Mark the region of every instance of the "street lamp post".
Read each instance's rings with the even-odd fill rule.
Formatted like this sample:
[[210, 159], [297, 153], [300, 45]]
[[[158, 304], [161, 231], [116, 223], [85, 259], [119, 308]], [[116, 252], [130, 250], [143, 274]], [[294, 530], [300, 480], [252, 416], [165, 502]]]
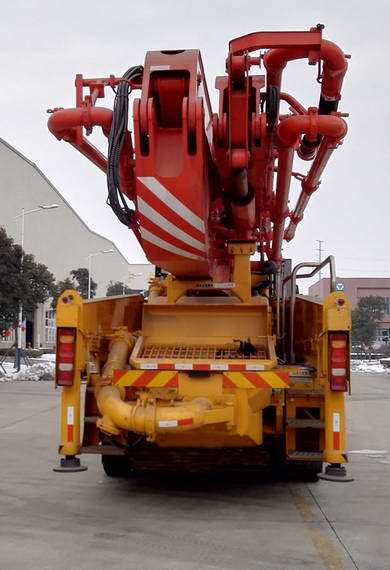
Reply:
[[[37, 208], [26, 211], [23, 207], [21, 213], [16, 216], [15, 219], [21, 218], [21, 258], [20, 273], [24, 272], [23, 271], [24, 249], [25, 219], [26, 215], [44, 210], [49, 210], [58, 208], [60, 206], [57, 204], [53, 204], [49, 205], [41, 205]], [[22, 348], [22, 330], [23, 308], [23, 304], [21, 299], [19, 305], [19, 309], [17, 331], [17, 347], [15, 355], [15, 366], [18, 372], [19, 372], [21, 368]]]
[[144, 274], [140, 273], [137, 273], [129, 272], [125, 279], [123, 283], [123, 295], [125, 295], [125, 292], [127, 285], [131, 286], [131, 281], [136, 277], [142, 276]]
[[98, 252], [94, 253], [90, 253], [88, 256], [88, 299], [92, 298], [91, 297], [91, 293], [92, 273], [92, 258], [101, 254], [111, 254], [115, 253], [115, 250], [111, 249], [107, 249], [109, 250], [102, 250]]

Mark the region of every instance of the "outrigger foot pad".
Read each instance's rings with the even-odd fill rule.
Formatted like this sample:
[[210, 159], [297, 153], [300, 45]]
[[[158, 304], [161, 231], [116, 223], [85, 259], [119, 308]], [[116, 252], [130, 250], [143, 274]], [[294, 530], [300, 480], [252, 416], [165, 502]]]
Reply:
[[87, 471], [88, 467], [80, 464], [80, 459], [75, 456], [67, 456], [60, 459], [60, 464], [58, 467], [54, 467], [52, 471], [59, 472], [76, 472]]
[[330, 464], [325, 468], [325, 472], [318, 474], [318, 478], [322, 480], [336, 482], [351, 482], [354, 480], [352, 477], [348, 477], [345, 467], [338, 464]]

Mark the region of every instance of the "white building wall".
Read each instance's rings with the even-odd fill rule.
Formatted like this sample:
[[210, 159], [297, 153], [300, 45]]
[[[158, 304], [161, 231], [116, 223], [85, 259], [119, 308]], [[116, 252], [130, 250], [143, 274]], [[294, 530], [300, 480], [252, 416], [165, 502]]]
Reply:
[[[102, 250], [113, 249], [116, 253], [97, 256], [93, 258], [92, 277], [98, 283], [97, 296], [104, 296], [110, 280], [122, 280], [128, 272], [128, 262], [113, 242], [92, 231], [88, 227], [38, 168], [0, 138], [0, 224], [16, 242], [20, 244], [21, 228], [20, 219], [14, 220], [24, 207], [26, 211], [36, 208], [40, 205], [59, 204], [60, 208], [28, 214], [25, 218], [25, 251], [35, 255], [37, 260], [45, 264], [58, 280], [67, 277], [72, 269], [88, 266], [88, 255]], [[93, 208], [93, 200], [91, 196], [91, 208]]]
[[155, 267], [150, 264], [130, 264], [126, 282], [127, 286], [132, 289], [143, 290], [147, 289], [149, 280], [154, 277], [155, 273]]
[[[154, 275], [154, 267], [149, 264], [130, 265], [113, 242], [91, 230], [44, 175], [37, 166], [0, 138], [0, 225], [6, 229], [7, 234], [20, 244], [21, 232], [20, 218], [15, 219], [22, 209], [29, 210], [37, 208], [41, 205], [59, 204], [60, 208], [32, 213], [25, 217], [25, 230], [24, 249], [35, 256], [37, 261], [45, 264], [58, 281], [68, 277], [71, 270], [81, 267], [88, 267], [88, 255], [102, 250], [113, 249], [114, 253], [94, 256], [92, 260], [92, 279], [97, 282], [97, 296], [105, 296], [107, 287], [110, 281], [126, 282], [128, 286], [134, 289], [146, 289], [149, 278]], [[34, 325], [34, 346], [50, 346], [52, 342], [47, 342], [47, 337], [51, 335], [47, 330], [47, 320], [50, 303], [37, 308]], [[93, 197], [91, 197], [91, 208], [93, 211]]]

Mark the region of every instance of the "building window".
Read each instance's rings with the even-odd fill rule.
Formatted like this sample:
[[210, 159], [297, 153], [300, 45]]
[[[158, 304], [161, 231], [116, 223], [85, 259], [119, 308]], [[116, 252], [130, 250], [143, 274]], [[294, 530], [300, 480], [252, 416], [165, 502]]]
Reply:
[[55, 309], [50, 309], [45, 311], [45, 323], [44, 328], [45, 344], [54, 346], [56, 337], [55, 315], [56, 313]]
[[386, 343], [390, 341], [390, 329], [388, 328], [377, 329], [377, 342], [384, 343]]

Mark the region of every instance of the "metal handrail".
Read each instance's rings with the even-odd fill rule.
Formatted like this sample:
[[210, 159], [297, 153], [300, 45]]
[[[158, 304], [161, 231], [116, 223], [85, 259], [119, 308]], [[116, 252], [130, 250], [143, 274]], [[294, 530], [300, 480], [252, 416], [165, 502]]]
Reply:
[[[314, 277], [321, 270], [328, 265], [330, 270], [330, 292], [336, 291], [336, 279], [335, 260], [333, 256], [328, 256], [325, 260], [320, 263], [312, 262], [303, 262], [294, 267], [290, 275], [289, 275], [283, 280], [282, 289], [282, 335], [284, 359], [287, 357], [285, 349], [285, 295], [286, 285], [291, 281], [290, 315], [290, 361], [293, 365], [295, 363], [294, 342], [294, 316], [296, 297], [296, 283], [297, 279], [308, 278]], [[298, 275], [298, 272], [303, 268], [308, 268], [310, 267], [314, 268], [311, 272]]]

